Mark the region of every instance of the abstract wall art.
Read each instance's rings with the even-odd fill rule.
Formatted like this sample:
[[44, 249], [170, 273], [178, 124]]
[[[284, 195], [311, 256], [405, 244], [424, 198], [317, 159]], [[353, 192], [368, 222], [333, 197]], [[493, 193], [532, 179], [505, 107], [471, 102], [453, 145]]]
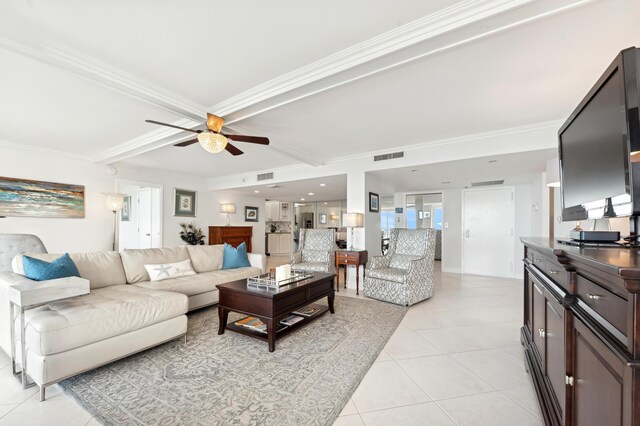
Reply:
[[80, 185], [74, 185], [14, 178], [0, 177], [0, 215], [11, 217], [83, 218], [85, 217], [85, 187]]

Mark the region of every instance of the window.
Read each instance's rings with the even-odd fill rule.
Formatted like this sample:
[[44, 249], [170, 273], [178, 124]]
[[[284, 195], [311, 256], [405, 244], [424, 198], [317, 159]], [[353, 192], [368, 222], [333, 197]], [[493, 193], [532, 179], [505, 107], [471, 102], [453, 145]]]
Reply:
[[394, 210], [385, 210], [383, 209], [380, 214], [381, 220], [381, 230], [385, 232], [387, 232], [394, 227], [394, 223], [395, 217]]
[[439, 208], [434, 208], [433, 213], [433, 220], [434, 228], [437, 230], [442, 230], [443, 216], [442, 209], [441, 207]]
[[407, 219], [406, 225], [408, 229], [416, 229], [417, 227], [417, 218], [416, 209], [414, 208], [407, 208], [406, 212], [407, 214], [406, 221]]

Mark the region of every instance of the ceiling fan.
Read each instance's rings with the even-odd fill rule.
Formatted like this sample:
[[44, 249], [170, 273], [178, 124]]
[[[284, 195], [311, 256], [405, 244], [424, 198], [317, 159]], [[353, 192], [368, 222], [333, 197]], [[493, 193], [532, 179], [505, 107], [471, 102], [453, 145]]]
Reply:
[[179, 147], [184, 147], [189, 146], [195, 143], [199, 143], [207, 151], [213, 153], [218, 153], [225, 150], [235, 156], [243, 154], [243, 152], [228, 141], [228, 140], [265, 145], [269, 145], [269, 139], [265, 137], [239, 135], [223, 134], [221, 130], [224, 124], [224, 119], [213, 114], [207, 113], [207, 130], [195, 130], [153, 120], [145, 120], [146, 122], [182, 130], [198, 134], [197, 138], [173, 145]]

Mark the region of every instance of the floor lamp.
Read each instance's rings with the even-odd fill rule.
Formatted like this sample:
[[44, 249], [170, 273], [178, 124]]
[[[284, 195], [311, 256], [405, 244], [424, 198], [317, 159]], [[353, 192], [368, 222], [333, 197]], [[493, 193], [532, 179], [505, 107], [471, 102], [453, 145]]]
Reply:
[[125, 194], [115, 193], [103, 193], [105, 200], [107, 208], [113, 212], [113, 241], [112, 250], [116, 252], [116, 242], [117, 220], [117, 214], [124, 206], [124, 202]]
[[354, 244], [354, 228], [359, 228], [363, 227], [364, 217], [363, 213], [343, 213], [343, 226], [349, 228], [351, 232], [350, 245], [349, 250], [355, 250]]

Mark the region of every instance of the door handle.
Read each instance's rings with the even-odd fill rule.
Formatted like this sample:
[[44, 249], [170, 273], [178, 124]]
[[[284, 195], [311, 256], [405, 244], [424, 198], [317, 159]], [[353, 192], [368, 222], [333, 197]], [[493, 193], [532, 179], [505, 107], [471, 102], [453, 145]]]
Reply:
[[149, 233], [145, 234], [145, 236], [152, 236], [150, 235], [152, 234]]
[[544, 329], [540, 328], [539, 330], [538, 328], [539, 336], [539, 337], [544, 338], [546, 334], [546, 331]]
[[468, 229], [466, 229], [464, 234], [465, 238], [470, 238], [470, 230]]

